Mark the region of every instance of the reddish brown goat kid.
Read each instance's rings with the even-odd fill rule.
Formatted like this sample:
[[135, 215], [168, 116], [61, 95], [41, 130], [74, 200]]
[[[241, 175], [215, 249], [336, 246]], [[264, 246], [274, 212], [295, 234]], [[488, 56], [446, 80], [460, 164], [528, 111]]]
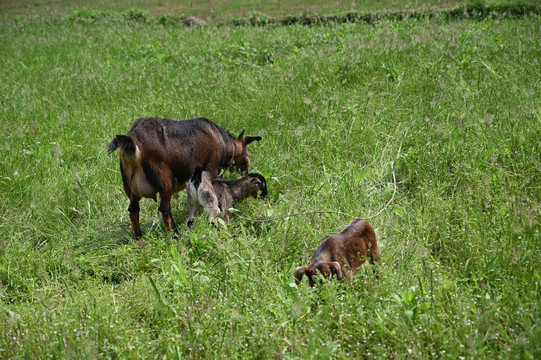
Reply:
[[315, 282], [314, 277], [319, 273], [330, 279], [334, 274], [340, 280], [348, 274], [353, 274], [358, 267], [365, 264], [368, 249], [370, 246], [370, 263], [381, 262], [380, 257], [381, 253], [377, 243], [375, 233], [373, 229], [365, 219], [355, 219], [348, 224], [340, 233], [332, 235], [322, 242], [317, 250], [310, 265], [296, 268], [295, 273], [296, 283], [299, 284], [305, 274], [308, 278], [310, 286], [314, 286]]
[[109, 153], [119, 149], [120, 165], [124, 189], [130, 200], [129, 213], [134, 236], [138, 237], [142, 236], [139, 222], [140, 198], [153, 198], [156, 202], [156, 193], [160, 194], [160, 209], [166, 230], [177, 231], [171, 212], [170, 200], [173, 194], [184, 189], [198, 163], [216, 178], [221, 170], [240, 171], [247, 171], [250, 166], [248, 146], [251, 142], [262, 140], [259, 136], [244, 136], [244, 128], [236, 139], [232, 134], [205, 118], [199, 118], [180, 121], [156, 118], [138, 118], [126, 135], [117, 135], [109, 145]]
[[218, 214], [226, 221], [230, 220], [231, 214], [229, 210], [233, 205], [249, 197], [256, 197], [259, 192], [261, 198], [265, 198], [268, 193], [267, 191], [266, 180], [261, 174], [255, 173], [250, 173], [242, 178], [235, 180], [217, 180], [212, 177], [211, 173], [198, 166], [187, 186], [188, 226], [192, 226], [195, 215], [204, 207], [209, 213], [209, 222], [212, 222]]

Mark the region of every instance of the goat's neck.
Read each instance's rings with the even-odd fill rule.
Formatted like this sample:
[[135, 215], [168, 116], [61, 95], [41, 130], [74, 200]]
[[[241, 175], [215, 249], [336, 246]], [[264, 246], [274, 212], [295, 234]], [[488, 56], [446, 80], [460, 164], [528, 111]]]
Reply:
[[[227, 153], [225, 157], [229, 159], [229, 161], [226, 165], [226, 168], [229, 168], [234, 165], [234, 160], [236, 156], [239, 156], [240, 156], [240, 152], [238, 149], [238, 148], [237, 144], [235, 140], [233, 140], [232, 145], [233, 145], [231, 153]], [[239, 154], [237, 155], [237, 151]]]

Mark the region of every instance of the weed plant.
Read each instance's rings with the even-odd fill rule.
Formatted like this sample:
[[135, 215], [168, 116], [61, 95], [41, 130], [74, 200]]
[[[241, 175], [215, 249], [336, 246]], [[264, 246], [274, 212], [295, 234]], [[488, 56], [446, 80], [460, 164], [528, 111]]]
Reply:
[[[276, 358], [299, 359], [348, 358], [541, 358], [540, 174], [541, 164], [541, 23], [539, 17], [447, 20], [440, 18], [353, 23], [255, 27], [186, 27], [140, 21], [137, 10], [122, 19], [107, 16], [96, 20], [3, 18], [0, 28], [2, 82], [0, 86], [0, 358]], [[192, 230], [186, 229], [186, 193], [173, 200], [173, 215], [181, 229], [178, 241], [165, 233], [154, 201], [142, 201], [142, 228], [145, 236], [137, 242], [131, 238], [127, 199], [122, 190], [118, 159], [105, 151], [115, 134], [125, 134], [136, 117], [157, 116], [178, 119], [205, 116], [236, 134], [244, 127], [249, 135], [261, 135], [264, 140], [251, 146], [252, 169], [268, 178], [269, 199], [246, 201], [237, 207], [242, 217], [277, 220], [260, 224], [237, 218], [227, 225], [209, 225], [201, 215]], [[284, 214], [333, 209], [364, 218], [380, 211], [391, 200], [380, 216], [372, 219], [382, 251], [383, 266], [361, 271], [344, 282], [324, 281], [315, 288], [293, 282], [294, 267], [308, 264], [321, 240], [345, 227], [350, 219], [336, 214], [317, 214], [281, 219]]]

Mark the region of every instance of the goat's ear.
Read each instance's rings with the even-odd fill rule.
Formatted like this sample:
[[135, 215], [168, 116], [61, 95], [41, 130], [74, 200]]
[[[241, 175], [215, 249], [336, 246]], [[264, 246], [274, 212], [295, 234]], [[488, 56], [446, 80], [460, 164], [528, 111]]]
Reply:
[[242, 128], [241, 132], [238, 137], [237, 139], [240, 140], [243, 138], [245, 132], [245, 128]]
[[303, 276], [306, 274], [307, 266], [302, 266], [304, 267], [297, 267], [294, 275], [296, 280], [296, 284], [299, 284], [301, 281]]
[[247, 136], [244, 138], [244, 142], [246, 146], [247, 145], [252, 142], [254, 141], [258, 141], [262, 140], [262, 137], [258, 136]]

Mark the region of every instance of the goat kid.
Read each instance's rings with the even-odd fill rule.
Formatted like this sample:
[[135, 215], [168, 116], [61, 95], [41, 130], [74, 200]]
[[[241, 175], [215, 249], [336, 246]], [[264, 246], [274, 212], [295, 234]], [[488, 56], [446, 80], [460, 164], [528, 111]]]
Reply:
[[310, 265], [296, 268], [295, 273], [296, 284], [300, 284], [303, 276], [307, 276], [311, 287], [315, 284], [314, 276], [320, 273], [329, 279], [335, 274], [340, 281], [345, 276], [349, 274], [353, 274], [358, 266], [366, 264], [366, 260], [368, 248], [370, 247], [370, 263], [373, 264], [376, 262], [381, 263], [380, 257], [381, 253], [377, 243], [375, 233], [373, 229], [365, 219], [355, 219], [348, 224], [340, 233], [332, 235], [322, 242], [316, 252]]
[[173, 194], [184, 190], [198, 163], [215, 178], [221, 170], [240, 171], [248, 171], [250, 164], [248, 146], [251, 142], [262, 140], [259, 136], [244, 136], [244, 128], [236, 138], [227, 131], [205, 118], [199, 118], [179, 121], [159, 118], [138, 118], [126, 135], [117, 135], [111, 142], [108, 149], [110, 153], [119, 148], [120, 166], [124, 190], [130, 200], [129, 211], [133, 233], [136, 238], [142, 235], [139, 222], [140, 202], [141, 198], [153, 198], [156, 202], [156, 194], [160, 194], [160, 209], [166, 230], [177, 231], [171, 212], [170, 200]]
[[212, 222], [219, 214], [225, 221], [229, 221], [231, 214], [229, 210], [233, 205], [250, 196], [255, 197], [260, 192], [260, 198], [265, 198], [267, 195], [266, 179], [260, 174], [256, 173], [251, 173], [237, 180], [216, 180], [209, 171], [204, 171], [202, 167], [198, 166], [187, 186], [188, 227], [192, 227], [194, 216], [204, 208], [209, 212], [209, 222]]

